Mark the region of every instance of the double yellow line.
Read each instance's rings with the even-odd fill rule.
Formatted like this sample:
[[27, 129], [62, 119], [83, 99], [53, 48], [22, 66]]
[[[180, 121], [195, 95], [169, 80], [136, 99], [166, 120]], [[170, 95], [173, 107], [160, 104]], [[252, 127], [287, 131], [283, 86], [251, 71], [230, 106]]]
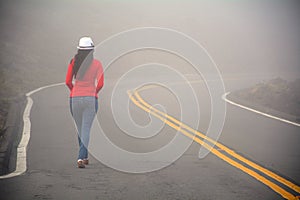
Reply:
[[[299, 199], [300, 190], [299, 186], [286, 179], [263, 167], [253, 162], [238, 154], [229, 148], [218, 142], [210, 138], [198, 131], [177, 120], [177, 119], [153, 107], [141, 98], [137, 90], [133, 91], [127, 91], [129, 97], [134, 104], [143, 110], [151, 114], [161, 120], [168, 125], [188, 137], [192, 139], [209, 150], [215, 155], [231, 165], [237, 168], [253, 177], [259, 181], [263, 183], [286, 199], [290, 199], [292, 200]], [[281, 185], [282, 185], [293, 190], [295, 194], [293, 194], [285, 189]]]

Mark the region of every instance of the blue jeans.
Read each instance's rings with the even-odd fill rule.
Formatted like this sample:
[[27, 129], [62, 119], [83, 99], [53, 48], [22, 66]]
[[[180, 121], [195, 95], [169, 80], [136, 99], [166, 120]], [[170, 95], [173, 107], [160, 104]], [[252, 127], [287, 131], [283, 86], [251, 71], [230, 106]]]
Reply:
[[81, 97], [74, 97], [70, 98], [70, 107], [71, 113], [75, 122], [78, 135], [79, 148], [79, 152], [78, 159], [87, 159], [88, 157], [88, 147], [90, 136], [90, 130], [94, 119], [98, 109], [98, 102], [96, 97], [88, 96], [85, 96]]

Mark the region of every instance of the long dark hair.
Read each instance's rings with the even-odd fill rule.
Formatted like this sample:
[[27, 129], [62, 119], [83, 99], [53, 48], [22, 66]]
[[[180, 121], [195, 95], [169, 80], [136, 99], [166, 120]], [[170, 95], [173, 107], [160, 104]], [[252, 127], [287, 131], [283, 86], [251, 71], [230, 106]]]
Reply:
[[74, 59], [73, 76], [77, 79], [81, 79], [85, 74], [87, 70], [92, 63], [93, 59], [93, 50], [86, 50], [78, 49], [77, 53], [74, 58], [75, 60]]

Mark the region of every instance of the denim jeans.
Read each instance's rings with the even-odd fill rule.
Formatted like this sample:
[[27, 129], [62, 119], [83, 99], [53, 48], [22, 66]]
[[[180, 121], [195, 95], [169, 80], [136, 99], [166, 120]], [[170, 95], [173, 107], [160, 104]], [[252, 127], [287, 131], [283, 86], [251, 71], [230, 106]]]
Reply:
[[88, 147], [90, 136], [90, 130], [94, 119], [98, 109], [98, 102], [96, 97], [86, 96], [82, 96], [84, 97], [74, 97], [70, 98], [70, 107], [71, 113], [75, 122], [78, 135], [79, 149], [78, 159], [87, 159], [88, 157]]

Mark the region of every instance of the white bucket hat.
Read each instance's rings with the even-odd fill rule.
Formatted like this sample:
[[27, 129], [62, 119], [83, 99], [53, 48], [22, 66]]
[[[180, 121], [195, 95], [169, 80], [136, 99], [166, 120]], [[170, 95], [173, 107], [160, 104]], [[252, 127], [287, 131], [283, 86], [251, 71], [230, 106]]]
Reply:
[[81, 39], [80, 37], [79, 43], [77, 47], [77, 49], [88, 50], [94, 49], [94, 44], [91, 38], [89, 37], [82, 37]]

